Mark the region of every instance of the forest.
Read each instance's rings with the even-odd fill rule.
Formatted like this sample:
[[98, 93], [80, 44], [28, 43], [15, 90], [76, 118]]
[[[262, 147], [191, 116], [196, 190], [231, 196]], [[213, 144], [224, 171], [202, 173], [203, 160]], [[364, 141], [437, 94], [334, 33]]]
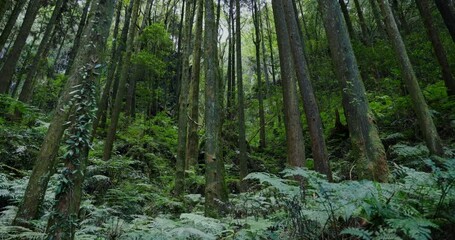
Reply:
[[366, 240], [455, 239], [455, 0], [0, 0], [0, 240], [44, 239], [55, 240], [167, 240], [171, 239], [270, 240]]

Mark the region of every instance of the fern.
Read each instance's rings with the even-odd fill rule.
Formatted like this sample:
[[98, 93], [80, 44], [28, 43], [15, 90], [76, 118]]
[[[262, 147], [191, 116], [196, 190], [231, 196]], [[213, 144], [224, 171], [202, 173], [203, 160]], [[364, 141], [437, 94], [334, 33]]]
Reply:
[[431, 239], [431, 228], [439, 229], [437, 225], [426, 219], [416, 218], [407, 218], [405, 219], [390, 219], [386, 220], [387, 224], [391, 227], [395, 229], [403, 231], [406, 235], [412, 239], [420, 240], [424, 240]]
[[340, 232], [341, 235], [349, 235], [357, 237], [364, 240], [369, 240], [373, 239], [373, 233], [367, 230], [358, 228], [347, 228]]

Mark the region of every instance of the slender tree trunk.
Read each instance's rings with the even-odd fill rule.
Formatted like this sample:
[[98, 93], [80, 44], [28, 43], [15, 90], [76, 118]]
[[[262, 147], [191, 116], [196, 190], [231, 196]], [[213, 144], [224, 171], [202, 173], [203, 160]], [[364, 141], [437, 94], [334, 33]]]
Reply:
[[[71, 76], [66, 83], [63, 93], [59, 99], [52, 119], [37, 158], [25, 192], [23, 201], [20, 205], [15, 219], [13, 224], [18, 225], [27, 226], [29, 221], [38, 217], [38, 210], [44, 198], [45, 192], [55, 164], [55, 160], [65, 128], [65, 123], [68, 118], [70, 106], [69, 103], [72, 96], [70, 93], [74, 90], [73, 88], [81, 83], [81, 76], [78, 71], [74, 71], [68, 76]], [[89, 48], [85, 48], [84, 54], [80, 53], [77, 57], [78, 61], [78, 66], [84, 66], [88, 61], [84, 58], [92, 54], [85, 55], [86, 51], [100, 51], [104, 46], [108, 34], [108, 30], [110, 26], [110, 18], [108, 18], [108, 13], [103, 10], [107, 0], [96, 0], [100, 2], [100, 11], [96, 12], [104, 14], [96, 14], [94, 8], [89, 19], [93, 19], [84, 31], [88, 38], [84, 40], [84, 44], [93, 43], [97, 47]]]
[[291, 166], [298, 167], [305, 166], [305, 157], [303, 132], [298, 103], [297, 93], [295, 81], [293, 77], [293, 72], [291, 60], [290, 46], [289, 39], [283, 6], [280, 0], [272, 0], [272, 5], [278, 42], [282, 84], [283, 90], [284, 120], [286, 135], [288, 164]]
[[182, 41], [183, 45], [182, 54], [182, 74], [181, 81], [179, 98], [178, 121], [178, 144], [177, 149], [176, 172], [174, 192], [176, 196], [181, 197], [185, 190], [184, 182], [185, 180], [185, 168], [186, 156], [185, 156], [187, 144], [188, 118], [189, 114], [188, 107], [189, 98], [188, 94], [189, 84], [191, 78], [189, 57], [191, 53], [191, 45], [192, 39], [191, 33], [194, 17], [191, 6], [193, 6], [194, 0], [189, 0], [186, 5], [185, 18], [185, 22], [183, 28], [183, 37]]
[[416, 0], [417, 6], [423, 21], [429, 38], [432, 44], [436, 57], [441, 68], [442, 75], [444, 82], [446, 86], [448, 95], [455, 95], [455, 80], [453, 75], [450, 69], [450, 66], [444, 48], [440, 39], [439, 33], [435, 27], [433, 23], [433, 19], [432, 18], [430, 5], [428, 0]]
[[263, 95], [263, 87], [261, 75], [261, 59], [260, 52], [261, 44], [260, 46], [262, 40], [260, 36], [259, 17], [259, 13], [256, 0], [252, 0], [253, 8], [253, 12], [252, 12], [255, 30], [255, 36], [254, 41], [256, 56], [256, 71], [258, 91], [257, 95], [259, 104], [259, 120], [260, 129], [259, 133], [260, 137], [260, 148], [263, 149], [266, 147], [266, 129], [264, 108]]
[[193, 60], [193, 64], [191, 74], [190, 88], [189, 97], [190, 105], [189, 110], [191, 118], [188, 125], [188, 136], [186, 154], [186, 169], [189, 169], [189, 166], [192, 166], [197, 163], [199, 150], [199, 138], [197, 130], [198, 130], [199, 108], [199, 93], [200, 73], [201, 69], [202, 41], [203, 9], [203, 0], [197, 0], [197, 11], [196, 28], [194, 44]]
[[[7, 41], [15, 24], [22, 9], [26, 2], [26, 0], [18, 0], [15, 4], [15, 5], [9, 17], [7, 22], [4, 27], [5, 28], [1, 31], [0, 40], [0, 51], [4, 48]], [[4, 16], [1, 13], [0, 16]]]
[[31, 1], [28, 6], [26, 11], [24, 20], [11, 50], [8, 55], [4, 64], [0, 72], [0, 93], [7, 93], [17, 66], [22, 50], [26, 43], [26, 40], [29, 34], [38, 11], [42, 4], [42, 0], [37, 0], [35, 1]]
[[379, 10], [377, 5], [376, 0], [369, 0], [370, 5], [373, 16], [377, 26], [378, 30], [382, 36], [384, 36], [386, 32], [385, 27], [382, 21], [381, 15], [380, 14], [380, 10]]
[[51, 17], [48, 23], [42, 39], [34, 58], [33, 57], [32, 63], [28, 72], [21, 92], [19, 96], [19, 100], [27, 103], [31, 100], [33, 93], [34, 85], [36, 74], [40, 65], [41, 59], [46, 58], [51, 44], [51, 40], [55, 33], [55, 27], [58, 21], [61, 17], [63, 8], [66, 4], [67, 0], [57, 0]]
[[[113, 37], [113, 45], [112, 45], [110, 61], [107, 71], [106, 83], [99, 101], [96, 116], [93, 123], [92, 137], [91, 141], [95, 137], [97, 129], [101, 120], [106, 114], [106, 112], [108, 105], [109, 92], [110, 92], [117, 64], [120, 58], [119, 55], [121, 55], [121, 51], [117, 45], [120, 41], [119, 45], [125, 42], [124, 36], [127, 36], [127, 27], [129, 24], [129, 18], [125, 15], [124, 26], [125, 32], [122, 28], [122, 34], [120, 39], [118, 39], [118, 34], [120, 22], [122, 7], [123, 9], [123, 1], [118, 1], [116, 8], [116, 18], [114, 26]], [[132, 1], [130, 5], [132, 8]]]
[[227, 81], [227, 105], [226, 107], [228, 112], [227, 115], [228, 119], [233, 120], [233, 113], [234, 95], [235, 61], [235, 36], [234, 38], [235, 33], [234, 28], [235, 28], [233, 7], [234, 8], [234, 0], [229, 0], [229, 12], [227, 20], [228, 24], [228, 34], [229, 32], [228, 41], [228, 58]]
[[259, 21], [260, 35], [262, 40], [261, 43], [263, 65], [263, 69], [265, 78], [266, 86], [265, 98], [268, 98], [270, 89], [270, 78], [268, 70], [267, 60], [267, 56], [266, 52], [267, 50], [265, 44], [264, 29], [262, 17], [262, 14], [259, 14]]
[[360, 28], [361, 26], [362, 42], [365, 45], [369, 44], [368, 43], [368, 30], [367, 26], [359, 0], [354, 0], [354, 2], [356, 10], [359, 20]]
[[265, 11], [266, 23], [268, 35], [268, 39], [270, 54], [271, 61], [272, 75], [273, 84], [275, 85], [277, 84], [275, 68], [275, 62], [272, 37], [272, 30], [270, 25], [270, 21], [271, 21], [269, 18], [267, 2], [265, 2]]
[[77, 217], [82, 197], [82, 184], [84, 180], [84, 174], [87, 163], [87, 156], [91, 144], [90, 137], [92, 128], [91, 124], [95, 116], [96, 102], [96, 87], [99, 76], [99, 66], [102, 62], [103, 54], [107, 40], [114, 10], [115, 0], [95, 0], [89, 18], [90, 20], [84, 32], [82, 42], [83, 46], [87, 46], [77, 53], [74, 64], [74, 67], [80, 71], [74, 71], [69, 75], [70, 79], [73, 78], [81, 85], [73, 87], [71, 95], [72, 101], [74, 105], [74, 110], [69, 133], [71, 134], [66, 142], [68, 151], [63, 157], [65, 166], [62, 175], [63, 179], [60, 183], [60, 191], [56, 193], [56, 200], [53, 211], [54, 213], [49, 220], [47, 230], [49, 239], [74, 239], [76, 227]]
[[12, 0], [0, 0], [0, 22], [2, 22], [4, 16], [6, 11], [9, 9], [9, 5], [11, 5]]
[[246, 190], [243, 182], [243, 178], [248, 174], [247, 157], [247, 148], [245, 128], [245, 118], [244, 107], [245, 109], [244, 100], [243, 78], [242, 61], [242, 54], [241, 27], [241, 23], [240, 19], [241, 15], [240, 6], [240, 0], [236, 0], [236, 53], [237, 75], [237, 83], [238, 105], [238, 116], [239, 146], [239, 155], [240, 177], [242, 191]]
[[349, 11], [346, 3], [345, 0], [338, 0], [339, 4], [340, 5], [347, 28], [349, 34], [351, 38], [355, 38], [354, 30], [352, 22], [350, 18]]
[[449, 0], [435, 0], [436, 5], [439, 11], [448, 30], [451, 36], [453, 41], [455, 42], [455, 12], [451, 10]]
[[301, 95], [303, 102], [312, 145], [312, 150], [314, 161], [315, 170], [326, 175], [329, 180], [331, 180], [332, 176], [329, 164], [329, 159], [322, 126], [322, 121], [311, 81], [307, 62], [304, 56], [304, 47], [302, 46], [303, 40], [299, 31], [294, 9], [291, 0], [281, 0], [283, 6], [291, 49], [291, 52], [297, 77]]
[[356, 161], [357, 173], [360, 178], [372, 179], [378, 181], [387, 181], [388, 169], [384, 147], [381, 142], [372, 112], [370, 110], [363, 83], [361, 79], [357, 63], [340, 7], [336, 4], [336, 0], [318, 0], [320, 10], [323, 16], [324, 24], [328, 39], [336, 74], [342, 85], [343, 104], [348, 124], [350, 134], [352, 150], [352, 156]]
[[224, 183], [219, 181], [225, 181], [218, 176], [221, 174], [219, 165], [223, 163], [223, 159], [218, 157], [219, 141], [219, 95], [219, 87], [217, 59], [217, 36], [216, 19], [213, 0], [205, 0], [205, 59], [205, 112], [206, 134], [205, 152], [206, 170], [205, 205], [205, 215], [212, 217], [217, 217], [220, 213], [217, 199], [223, 201], [223, 190]]
[[386, 25], [388, 34], [393, 47], [398, 58], [404, 82], [411, 97], [412, 103], [423, 135], [427, 146], [431, 153], [440, 156], [444, 154], [442, 146], [442, 143], [435, 126], [427, 104], [422, 93], [406, 50], [405, 45], [402, 39], [399, 31], [394, 19], [388, 0], [378, 0], [380, 6], [384, 17], [384, 21]]
[[108, 161], [111, 157], [117, 129], [118, 121], [120, 116], [120, 112], [122, 108], [123, 98], [125, 94], [126, 87], [126, 83], [128, 78], [131, 61], [131, 57], [133, 53], [134, 43], [135, 38], [136, 34], [136, 25], [138, 17], [141, 0], [134, 0], [134, 2], [128, 36], [128, 41], [126, 45], [126, 50], [123, 59], [123, 63], [120, 78], [119, 85], [116, 96], [111, 119], [111, 123], [109, 127], [103, 151], [103, 160]]

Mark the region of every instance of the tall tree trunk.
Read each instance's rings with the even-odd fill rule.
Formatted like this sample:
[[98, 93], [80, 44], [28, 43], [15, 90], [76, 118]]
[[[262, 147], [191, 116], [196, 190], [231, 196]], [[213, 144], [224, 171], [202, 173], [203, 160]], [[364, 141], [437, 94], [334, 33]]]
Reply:
[[291, 49], [291, 52], [297, 77], [301, 95], [303, 102], [312, 145], [312, 150], [314, 161], [315, 170], [326, 175], [329, 180], [333, 179], [329, 164], [329, 159], [322, 126], [322, 121], [311, 81], [307, 62], [304, 56], [305, 51], [302, 45], [303, 41], [301, 37], [296, 19], [295, 12], [291, 0], [281, 0], [283, 6]]
[[32, 63], [28, 72], [21, 92], [19, 96], [20, 101], [28, 103], [32, 99], [34, 85], [36, 74], [40, 65], [41, 59], [47, 57], [51, 42], [51, 40], [55, 33], [55, 27], [58, 21], [61, 17], [63, 8], [66, 4], [67, 0], [57, 0], [51, 17], [48, 23], [42, 39], [34, 58], [33, 57]]
[[186, 154], [186, 169], [189, 169], [189, 166], [192, 166], [197, 163], [199, 150], [199, 138], [197, 130], [198, 130], [199, 108], [199, 89], [201, 66], [202, 45], [202, 41], [203, 9], [203, 0], [197, 0], [197, 11], [196, 28], [193, 52], [193, 63], [191, 75], [189, 98], [190, 104], [189, 110], [191, 118], [188, 125], [188, 136]]
[[453, 75], [450, 69], [449, 63], [447, 59], [446, 53], [440, 39], [439, 33], [435, 27], [433, 23], [433, 19], [432, 18], [430, 5], [428, 0], [416, 0], [417, 6], [423, 21], [429, 38], [432, 44], [436, 57], [441, 68], [442, 75], [444, 82], [446, 86], [448, 95], [455, 95], [455, 80]]
[[451, 36], [453, 41], [455, 42], [455, 12], [451, 10], [449, 0], [435, 0], [436, 5]]
[[[15, 24], [22, 9], [26, 2], [26, 0], [18, 0], [15, 4], [15, 5], [10, 15], [6, 24], [1, 32], [0, 39], [0, 51], [4, 48], [7, 41]], [[2, 15], [0, 15], [0, 16], [4, 16]]]
[[381, 15], [380, 14], [380, 10], [379, 10], [377, 5], [376, 0], [369, 0], [371, 10], [373, 14], [374, 19], [376, 23], [378, 30], [382, 36], [384, 36], [386, 32], [385, 27], [382, 21]]
[[[259, 20], [260, 36], [262, 40], [261, 42], [262, 56], [263, 69], [265, 78], [266, 86], [265, 98], [268, 98], [270, 89], [270, 78], [268, 70], [267, 59], [267, 53], [266, 55], [267, 50], [265, 44], [264, 27], [263, 23], [262, 14], [259, 14]], [[262, 9], [261, 13], [263, 11]]]
[[343, 103], [350, 133], [353, 159], [357, 160], [356, 164], [357, 168], [357, 173], [360, 178], [372, 179], [378, 181], [387, 181], [388, 169], [384, 147], [381, 142], [372, 112], [370, 110], [363, 83], [361, 79], [357, 63], [349, 37], [346, 25], [344, 21], [340, 7], [336, 4], [336, 0], [318, 0], [320, 10], [323, 15], [324, 24], [329, 43], [336, 75], [341, 82], [342, 87]]
[[273, 47], [272, 34], [272, 30], [270, 24], [271, 20], [269, 18], [267, 2], [265, 2], [265, 12], [267, 31], [270, 54], [271, 61], [272, 75], [273, 84], [275, 85], [277, 84], [275, 68], [275, 63]]
[[195, 0], [188, 0], [185, 12], [185, 22], [183, 28], [183, 37], [182, 41], [183, 45], [182, 54], [182, 74], [181, 81], [179, 98], [178, 121], [178, 144], [177, 148], [176, 171], [174, 192], [176, 196], [181, 197], [185, 190], [184, 182], [185, 180], [185, 169], [186, 155], [185, 157], [187, 142], [188, 120], [188, 103], [189, 99], [188, 92], [189, 84], [191, 76], [190, 69], [190, 63], [189, 59], [191, 52], [191, 45], [192, 41], [191, 30], [193, 26], [194, 15], [193, 14], [192, 7]]
[[238, 116], [239, 146], [239, 157], [240, 175], [241, 187], [243, 192], [245, 190], [243, 182], [243, 178], [248, 174], [247, 157], [247, 145], [246, 141], [245, 120], [245, 115], [244, 111], [245, 106], [244, 101], [243, 77], [242, 62], [242, 58], [241, 23], [240, 19], [241, 17], [240, 0], [236, 0], [236, 53], [237, 75], [237, 83], [238, 105]]
[[74, 71], [69, 75], [70, 79], [75, 79], [81, 84], [78, 86], [74, 86], [70, 94], [73, 102], [73, 110], [69, 132], [70, 136], [66, 143], [68, 152], [63, 156], [65, 165], [62, 175], [63, 179], [60, 183], [60, 191], [56, 193], [56, 201], [53, 210], [54, 213], [49, 220], [47, 230], [48, 237], [51, 239], [74, 239], [76, 227], [77, 217], [82, 196], [82, 184], [84, 180], [84, 174], [87, 163], [87, 156], [91, 143], [90, 139], [91, 131], [91, 124], [95, 116], [96, 102], [96, 84], [99, 77], [99, 66], [102, 62], [104, 50], [107, 40], [114, 10], [115, 0], [94, 0], [87, 27], [84, 31], [84, 36], [81, 43], [85, 46], [76, 56], [74, 64], [79, 71]]
[[354, 2], [356, 10], [359, 20], [360, 28], [361, 26], [362, 42], [365, 45], [369, 44], [368, 43], [368, 30], [361, 6], [359, 0], [354, 0]]
[[354, 30], [352, 22], [350, 18], [349, 11], [346, 3], [345, 0], [338, 0], [339, 4], [340, 5], [347, 28], [349, 34], [351, 38], [355, 38]]
[[0, 22], [2, 22], [4, 16], [6, 11], [9, 9], [9, 5], [10, 5], [12, 1], [10, 0], [0, 0]]
[[142, 0], [134, 0], [134, 2], [128, 36], [128, 41], [126, 45], [126, 50], [123, 59], [123, 64], [121, 70], [119, 85], [115, 99], [111, 120], [103, 150], [103, 160], [107, 161], [111, 158], [113, 146], [115, 139], [120, 112], [122, 109], [123, 98], [125, 94], [126, 87], [126, 83], [128, 78], [131, 61], [131, 57], [133, 53], [134, 42], [136, 35], [136, 25], [139, 13], [139, 7]]
[[305, 166], [305, 161], [304, 140], [297, 95], [296, 85], [294, 81], [290, 50], [291, 48], [289, 41], [286, 21], [283, 6], [280, 0], [272, 0], [272, 5], [275, 23], [275, 27], [278, 41], [280, 63], [283, 92], [284, 118], [284, 122], [286, 134], [287, 154], [288, 164], [291, 166], [298, 167]]
[[229, 0], [229, 10], [227, 22], [228, 22], [228, 34], [229, 32], [228, 41], [228, 58], [227, 81], [227, 107], [226, 105], [227, 111], [227, 115], [228, 119], [233, 120], [234, 91], [235, 87], [234, 85], [235, 81], [235, 37], [234, 8], [234, 0]]
[[217, 203], [217, 199], [223, 201], [223, 192], [224, 180], [218, 176], [223, 174], [220, 171], [220, 165], [223, 164], [223, 159], [217, 155], [219, 147], [219, 91], [218, 69], [217, 62], [217, 36], [216, 19], [213, 0], [205, 0], [205, 59], [205, 114], [206, 136], [205, 150], [206, 172], [205, 203], [205, 215], [212, 217], [217, 217], [220, 213], [220, 207]]
[[30, 1], [21, 27], [11, 50], [8, 55], [4, 64], [0, 72], [0, 93], [7, 93], [17, 66], [22, 50], [26, 43], [26, 40], [29, 34], [38, 11], [42, 4], [42, 0], [37, 0], [35, 1]]
[[[38, 217], [38, 210], [44, 198], [45, 192], [55, 164], [55, 160], [67, 121], [70, 108], [69, 103], [72, 96], [70, 93], [74, 90], [74, 86], [81, 84], [82, 78], [78, 71], [74, 71], [68, 76], [71, 76], [66, 83], [63, 93], [59, 99], [53, 116], [46, 135], [37, 157], [32, 173], [25, 192], [23, 201], [20, 205], [16, 216], [14, 220], [13, 224], [18, 225], [27, 226], [29, 221]], [[91, 51], [101, 51], [105, 44], [111, 21], [106, 10], [105, 5], [111, 3], [105, 2], [108, 0], [96, 0], [99, 2], [100, 10], [95, 12], [96, 8], [92, 8], [93, 10], [90, 16], [92, 20], [84, 31], [84, 35], [89, 37], [84, 40], [84, 44], [93, 43], [93, 48], [86, 48], [77, 56], [78, 62], [78, 66], [83, 66], [89, 62], [85, 57], [91, 57]]]
[[416, 113], [419, 124], [427, 146], [431, 153], [440, 156], [444, 154], [442, 146], [442, 143], [435, 126], [427, 104], [425, 100], [419, 85], [412, 65], [408, 56], [407, 51], [393, 16], [388, 0], [378, 0], [380, 6], [383, 14], [389, 37], [395, 52], [398, 57], [403, 79], [411, 98], [415, 113]]
[[79, 49], [82, 35], [83, 31], [84, 28], [87, 23], [87, 17], [89, 8], [92, 0], [86, 0], [80, 20], [79, 24], [78, 25], [78, 29], [75, 36], [74, 42], [68, 57], [68, 62], [66, 70], [65, 75], [67, 75], [71, 72], [73, 63], [75, 59], [77, 52]]
[[255, 36], [253, 40], [255, 46], [256, 60], [256, 64], [257, 88], [257, 94], [259, 106], [259, 120], [260, 129], [259, 133], [260, 137], [260, 148], [263, 149], [266, 147], [266, 129], [264, 108], [263, 95], [263, 87], [261, 73], [261, 59], [260, 52], [261, 44], [260, 46], [262, 40], [260, 36], [259, 17], [259, 13], [256, 0], [252, 0], [253, 8], [253, 12], [252, 12], [254, 24], [255, 32]]

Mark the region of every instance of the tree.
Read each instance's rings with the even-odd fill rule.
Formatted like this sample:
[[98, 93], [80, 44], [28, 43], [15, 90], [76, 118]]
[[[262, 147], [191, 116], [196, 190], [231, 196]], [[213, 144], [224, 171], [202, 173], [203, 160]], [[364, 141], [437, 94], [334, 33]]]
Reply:
[[346, 0], [340, 0], [338, 1], [342, 11], [343, 15], [350, 37], [355, 38], [354, 30], [352, 22], [350, 18], [349, 11], [348, 7], [345, 1]]
[[225, 196], [223, 187], [224, 185], [221, 170], [224, 163], [222, 158], [218, 156], [219, 150], [219, 96], [219, 86], [217, 60], [217, 35], [216, 20], [213, 0], [205, 0], [205, 34], [204, 36], [205, 46], [205, 117], [206, 135], [205, 152], [206, 174], [205, 199], [205, 215], [212, 217], [217, 217], [220, 213], [217, 201], [223, 201]]
[[284, 11], [290, 44], [292, 57], [301, 95], [303, 102], [312, 145], [312, 151], [314, 160], [315, 170], [326, 175], [329, 180], [331, 180], [332, 176], [329, 164], [328, 154], [324, 136], [321, 117], [312, 85], [310, 77], [309, 70], [304, 50], [302, 34], [299, 34], [298, 22], [295, 14], [295, 10], [290, 0], [282, 0], [283, 9]]
[[29, 102], [33, 94], [33, 91], [36, 74], [40, 65], [41, 59], [46, 57], [50, 47], [52, 37], [55, 33], [55, 27], [62, 14], [62, 10], [68, 1], [64, 0], [57, 0], [51, 17], [47, 24], [47, 26], [40, 44], [34, 58], [33, 59], [30, 68], [27, 73], [27, 77], [26, 78], [21, 92], [19, 96], [19, 100], [23, 102]]
[[243, 81], [242, 59], [242, 55], [241, 24], [241, 17], [240, 0], [236, 0], [236, 37], [236, 56], [237, 88], [238, 126], [238, 130], [239, 134], [238, 138], [239, 150], [239, 160], [240, 176], [241, 186], [242, 190], [246, 190], [242, 180], [248, 174], [247, 157], [247, 148], [245, 128], [245, 111]]
[[435, 0], [436, 5], [439, 11], [448, 30], [454, 42], [455, 42], [455, 11], [453, 5], [451, 6], [450, 0]]
[[[70, 106], [69, 105], [72, 96], [70, 93], [74, 90], [74, 86], [80, 85], [83, 80], [81, 74], [84, 72], [79, 72], [80, 69], [74, 69], [69, 76], [71, 76], [68, 80], [60, 97], [56, 106], [55, 111], [37, 157], [25, 192], [23, 201], [20, 205], [14, 221], [15, 225], [27, 226], [29, 221], [38, 217], [38, 210], [44, 198], [48, 183], [56, 163], [55, 161], [63, 134], [66, 127], [65, 123], [68, 119]], [[104, 47], [107, 36], [106, 30], [109, 29], [110, 23], [109, 12], [105, 12], [110, 8], [105, 7], [113, 0], [96, 0], [96, 4], [100, 5], [99, 11], [93, 7], [89, 18], [93, 19], [84, 30], [84, 35], [88, 37], [84, 40], [84, 44], [88, 45], [88, 43], [93, 42], [95, 47], [84, 48], [84, 53], [78, 54], [78, 66], [83, 67], [90, 62], [85, 58], [93, 57], [92, 51], [100, 51]]]
[[103, 159], [107, 161], [111, 158], [113, 146], [116, 134], [118, 122], [120, 115], [121, 108], [126, 90], [126, 84], [129, 73], [129, 70], [131, 62], [131, 57], [133, 53], [134, 42], [136, 34], [136, 23], [138, 18], [139, 12], [139, 8], [141, 0], [134, 0], [134, 3], [132, 12], [132, 16], [129, 28], [128, 39], [126, 46], [126, 50], [123, 57], [123, 66], [122, 64], [120, 79], [112, 114], [111, 119], [111, 123], [108, 129], [107, 136], [104, 144], [103, 153]]
[[34, 21], [43, 2], [43, 0], [37, 0], [35, 1], [30, 1], [26, 11], [24, 19], [18, 34], [11, 50], [8, 55], [2, 68], [0, 71], [0, 93], [7, 93], [16, 69], [16, 66], [19, 60], [19, 58], [31, 29]]
[[288, 38], [289, 37], [285, 17], [283, 6], [280, 0], [272, 0], [272, 6], [278, 42], [281, 75], [283, 91], [284, 119], [286, 135], [287, 151], [287, 159], [290, 166], [298, 167], [305, 166], [304, 140], [303, 135], [302, 124], [300, 118], [300, 112], [298, 104], [297, 94], [294, 76], [292, 69], [291, 55], [290, 51], [291, 47]]
[[365, 46], [368, 42], [368, 30], [365, 19], [363, 13], [361, 4], [360, 4], [359, 0], [354, 0], [354, 3], [359, 21], [359, 22], [361, 29], [361, 35], [362, 35], [361, 39], [364, 45], [365, 43]]
[[[14, 6], [13, 10], [9, 16], [8, 20], [5, 25], [3, 30], [1, 31], [0, 40], [0, 51], [3, 49], [8, 39], [15, 24], [22, 9], [26, 2], [26, 0], [18, 0]], [[0, 14], [1, 17], [4, 14]], [[4, 4], [6, 5], [6, 1]]]
[[84, 32], [82, 42], [83, 46], [87, 46], [77, 53], [75, 60], [75, 70], [68, 76], [81, 85], [74, 85], [71, 94], [71, 106], [73, 110], [71, 120], [68, 139], [66, 142], [67, 147], [65, 155], [63, 157], [65, 166], [61, 173], [63, 180], [61, 180], [59, 189], [56, 193], [56, 201], [53, 210], [53, 214], [49, 220], [47, 230], [48, 238], [53, 239], [74, 239], [76, 227], [75, 223], [77, 219], [80, 204], [82, 197], [82, 186], [84, 179], [84, 174], [87, 163], [87, 157], [91, 142], [92, 123], [95, 116], [96, 102], [96, 83], [99, 76], [104, 50], [108, 37], [116, 0], [94, 0], [89, 18], [89, 22]]
[[190, 117], [188, 129], [188, 136], [186, 154], [186, 169], [190, 169], [188, 168], [196, 163], [197, 163], [199, 150], [199, 138], [197, 130], [198, 130], [199, 108], [199, 87], [201, 67], [202, 43], [202, 29], [204, 13], [203, 8], [203, 0], [196, 0], [197, 15], [196, 20], [196, 28], [193, 52], [193, 63], [191, 75], [189, 98], [189, 112]]
[[352, 156], [356, 161], [357, 173], [360, 178], [372, 179], [378, 181], [387, 181], [388, 169], [384, 147], [380, 139], [373, 115], [369, 107], [368, 99], [366, 97], [364, 85], [361, 79], [357, 63], [349, 37], [346, 25], [343, 19], [341, 10], [335, 0], [318, 0], [319, 8], [323, 16], [323, 20], [325, 29], [328, 39], [333, 63], [337, 77], [341, 81], [342, 89], [343, 105], [348, 124], [351, 141], [352, 150]]
[[412, 65], [408, 56], [406, 48], [397, 26], [391, 9], [388, 0], [378, 0], [384, 19], [388, 35], [399, 61], [402, 76], [405, 84], [410, 95], [415, 113], [416, 113], [418, 122], [427, 146], [431, 153], [439, 156], [443, 156], [444, 152], [443, 153], [442, 143], [435, 126], [427, 104], [425, 100], [419, 85]]
[[432, 44], [436, 57], [441, 69], [442, 75], [447, 91], [448, 95], [455, 95], [455, 80], [452, 74], [448, 60], [438, 32], [433, 23], [433, 19], [432, 17], [430, 5], [428, 0], [416, 0], [416, 3], [423, 22], [427, 32], [427, 34]]

